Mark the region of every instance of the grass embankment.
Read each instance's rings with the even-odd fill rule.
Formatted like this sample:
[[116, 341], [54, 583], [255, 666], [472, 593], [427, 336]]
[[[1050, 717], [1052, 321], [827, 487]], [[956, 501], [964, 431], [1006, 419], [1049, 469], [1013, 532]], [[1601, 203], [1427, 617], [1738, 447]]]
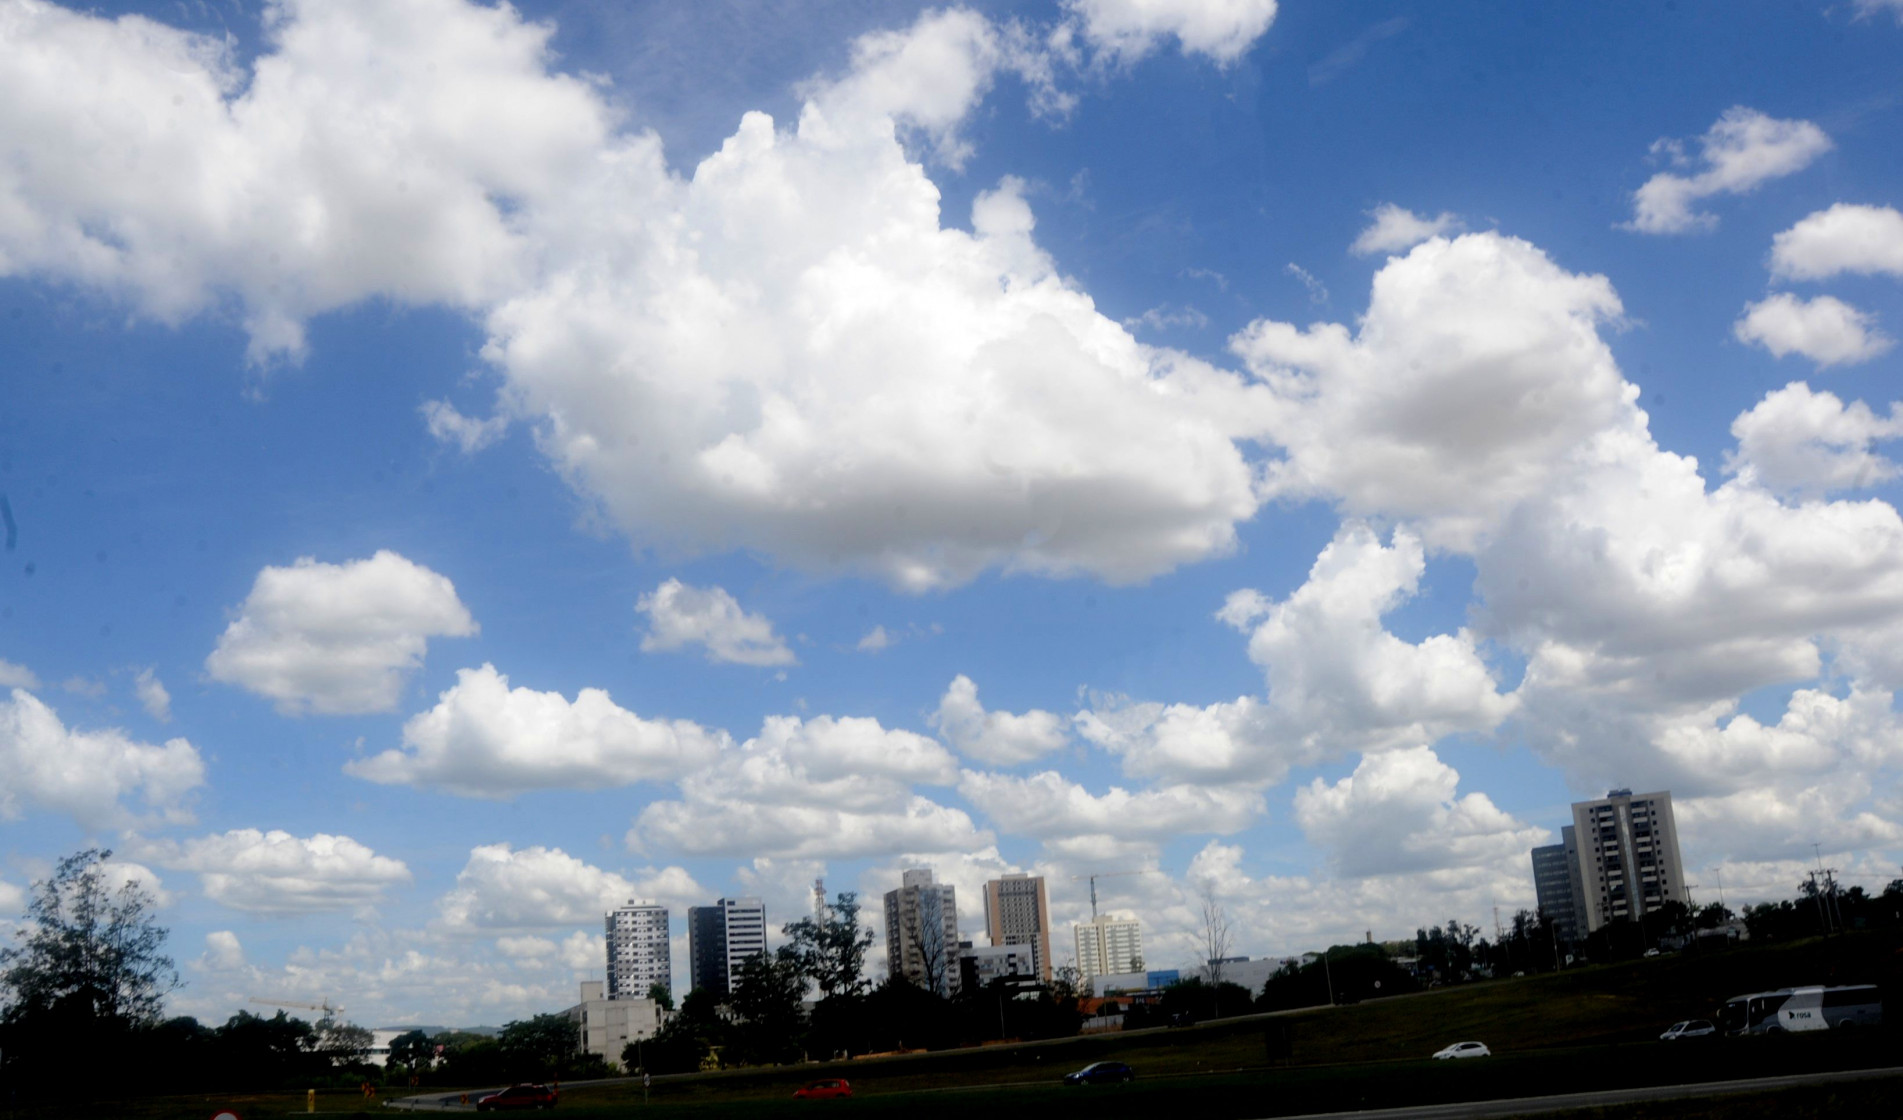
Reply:
[[[1659, 1045], [1656, 1034], [1674, 1019], [1710, 1016], [1725, 998], [1744, 992], [1804, 983], [1882, 982], [1891, 989], [1890, 1012], [1903, 1017], [1898, 990], [1903, 968], [1896, 935], [1873, 934], [1689, 956], [1677, 956], [1457, 987], [1347, 1007], [1221, 1021], [1200, 1026], [914, 1056], [657, 1079], [646, 1111], [655, 1117], [725, 1115], [740, 1107], [749, 1115], [805, 1114], [817, 1106], [788, 1100], [793, 1087], [819, 1076], [845, 1076], [855, 1085], [856, 1099], [823, 1106], [857, 1114], [1015, 1113], [1078, 1104], [1087, 1093], [1093, 1115], [1116, 1116], [1187, 1110], [1200, 1117], [1258, 1116], [1746, 1077], [1898, 1063], [1894, 1029], [1856, 1039], [1842, 1035]], [[209, 1116], [208, 1103], [232, 1103], [249, 1120], [303, 1113], [303, 1093], [241, 1097], [186, 1097], [130, 1102], [122, 1108], [35, 1111], [32, 1120], [62, 1120], [66, 1116], [122, 1115], [131, 1120]], [[562, 1114], [622, 1116], [643, 1107], [638, 1083], [565, 1090]], [[1067, 1090], [1055, 1083], [1062, 1072], [1102, 1059], [1125, 1060], [1140, 1072], [1136, 1085]], [[1468, 1038], [1486, 1041], [1496, 1058], [1443, 1064], [1421, 1060], [1444, 1044]], [[1271, 1066], [1266, 1033], [1288, 1028], [1291, 1058]], [[318, 1108], [336, 1115], [361, 1103], [350, 1094], [325, 1094]]]

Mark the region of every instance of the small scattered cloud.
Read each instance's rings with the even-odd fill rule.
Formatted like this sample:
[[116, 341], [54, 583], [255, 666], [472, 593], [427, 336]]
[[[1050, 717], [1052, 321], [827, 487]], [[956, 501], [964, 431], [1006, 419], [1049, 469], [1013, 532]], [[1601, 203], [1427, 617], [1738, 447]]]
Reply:
[[1356, 255], [1402, 252], [1428, 239], [1458, 230], [1461, 226], [1459, 219], [1449, 211], [1432, 218], [1425, 218], [1393, 203], [1385, 203], [1368, 212], [1374, 221], [1361, 232], [1349, 248]]
[[320, 833], [302, 838], [280, 830], [239, 829], [185, 841], [134, 842], [139, 854], [169, 869], [196, 872], [207, 897], [232, 909], [265, 915], [282, 916], [360, 909], [378, 902], [386, 890], [410, 882], [411, 874], [402, 861], [378, 854], [350, 837]]
[[1350, 41], [1332, 51], [1308, 67], [1307, 78], [1311, 88], [1325, 85], [1361, 61], [1374, 44], [1400, 34], [1408, 28], [1410, 22], [1407, 17], [1395, 17], [1373, 25]]
[[1191, 305], [1176, 306], [1168, 304], [1162, 304], [1147, 310], [1140, 315], [1123, 321], [1124, 326], [1132, 329], [1143, 327], [1159, 331], [1185, 327], [1199, 329], [1208, 325], [1209, 319], [1203, 312]]
[[855, 648], [861, 652], [875, 653], [889, 648], [895, 641], [882, 624], [875, 626], [863, 636], [859, 640]]
[[36, 691], [42, 687], [39, 677], [26, 666], [0, 659], [0, 688], [19, 688]]
[[1008, 766], [1018, 764], [1062, 748], [1069, 740], [1066, 719], [1049, 711], [1033, 710], [1020, 714], [986, 710], [979, 701], [976, 684], [962, 673], [951, 682], [930, 719], [931, 724], [960, 754], [993, 765]]
[[1286, 265], [1285, 271], [1300, 280], [1308, 292], [1310, 302], [1317, 305], [1328, 303], [1330, 296], [1327, 288], [1318, 278], [1292, 261]]
[[1891, 349], [1895, 342], [1875, 327], [1875, 316], [1828, 295], [1805, 300], [1788, 293], [1777, 293], [1746, 307], [1744, 315], [1734, 324], [1733, 332], [1738, 341], [1761, 346], [1780, 359], [1794, 352], [1812, 360], [1819, 368], [1867, 361]]
[[[185, 824], [193, 818], [186, 805], [187, 794], [205, 783], [204, 761], [189, 741], [178, 737], [158, 746], [133, 740], [118, 729], [83, 731], [66, 726], [53, 709], [26, 690], [15, 688], [10, 699], [0, 699], [0, 775], [0, 820], [18, 819], [30, 806], [64, 812], [89, 829], [127, 827], [146, 819]], [[125, 803], [136, 796], [145, 805], [145, 814], [137, 813]]]
[[637, 601], [637, 611], [648, 616], [649, 630], [640, 643], [644, 652], [675, 651], [694, 644], [705, 648], [709, 661], [764, 667], [798, 664], [798, 660], [763, 615], [747, 613], [733, 596], [721, 587], [696, 588], [671, 577]]
[[486, 419], [478, 419], [466, 416], [445, 400], [429, 400], [419, 407], [426, 424], [429, 434], [440, 442], [458, 447], [465, 454], [473, 454], [493, 444], [505, 434], [509, 424], [508, 417], [499, 413]]
[[1155, 50], [1168, 38], [1176, 38], [1184, 55], [1200, 54], [1224, 66], [1237, 61], [1269, 29], [1278, 11], [1277, 0], [1223, 0], [1213, 3], [1203, 0], [1066, 0], [1065, 8], [1076, 21], [1084, 41], [1118, 63], [1133, 63]]
[[1770, 265], [1773, 274], [1783, 279], [1822, 280], [1844, 273], [1903, 275], [1903, 213], [1891, 207], [1839, 203], [1809, 215], [1774, 237]]
[[1757, 406], [1738, 416], [1730, 427], [1738, 448], [1726, 456], [1725, 469], [1776, 491], [1807, 496], [1871, 486], [1897, 476], [1897, 464], [1871, 450], [1874, 443], [1903, 438], [1903, 405], [1893, 405], [1888, 418], [1878, 415], [1860, 400], [1847, 405], [1833, 393], [1813, 391], [1805, 382], [1796, 382], [1768, 394]]
[[1694, 173], [1659, 172], [1634, 192], [1634, 217], [1621, 228], [1652, 234], [1673, 234], [1713, 229], [1718, 221], [1717, 216], [1694, 209], [1696, 203], [1719, 194], [1746, 194], [1769, 180], [1797, 173], [1833, 147], [1831, 140], [1816, 124], [1801, 120], [1780, 120], [1743, 106], [1730, 107], [1698, 141], [1698, 157], [1686, 156], [1683, 142], [1663, 138], [1652, 145], [1652, 153]]
[[148, 714], [162, 723], [171, 722], [171, 695], [150, 666], [139, 671], [135, 678], [134, 686], [135, 694]]

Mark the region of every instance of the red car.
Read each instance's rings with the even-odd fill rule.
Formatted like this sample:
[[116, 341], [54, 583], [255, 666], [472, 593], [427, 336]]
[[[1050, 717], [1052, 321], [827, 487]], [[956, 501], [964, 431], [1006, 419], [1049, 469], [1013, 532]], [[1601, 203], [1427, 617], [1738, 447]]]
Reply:
[[793, 1095], [795, 1099], [822, 1099], [849, 1098], [853, 1095], [849, 1083], [842, 1079], [828, 1079], [813, 1082], [795, 1091]]
[[557, 1094], [544, 1085], [524, 1083], [512, 1086], [479, 1098], [475, 1106], [478, 1112], [524, 1109], [553, 1109], [557, 1102]]

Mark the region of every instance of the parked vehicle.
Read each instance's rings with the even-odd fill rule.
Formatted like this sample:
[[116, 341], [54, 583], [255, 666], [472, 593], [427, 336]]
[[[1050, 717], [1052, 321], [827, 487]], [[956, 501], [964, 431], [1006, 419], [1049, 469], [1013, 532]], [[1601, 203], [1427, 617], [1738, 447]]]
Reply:
[[1675, 1023], [1659, 1036], [1661, 1040], [1669, 1041], [1690, 1038], [1716, 1036], [1717, 1029], [1712, 1022], [1705, 1020], [1689, 1020]]
[[1720, 1021], [1725, 1033], [1733, 1035], [1809, 1031], [1880, 1026], [1883, 1020], [1881, 993], [1875, 985], [1833, 987], [1813, 986], [1783, 989], [1734, 997], [1725, 1004]]
[[1078, 1071], [1065, 1075], [1064, 1083], [1068, 1085], [1085, 1085], [1103, 1083], [1116, 1083], [1133, 1081], [1135, 1076], [1133, 1069], [1124, 1063], [1112, 1061], [1105, 1061], [1091, 1064]]
[[557, 1102], [557, 1094], [545, 1085], [524, 1083], [515, 1085], [479, 1098], [475, 1106], [478, 1112], [505, 1110], [553, 1109]]
[[1475, 1058], [1490, 1056], [1491, 1052], [1484, 1043], [1476, 1041], [1464, 1041], [1449, 1046], [1435, 1053], [1432, 1058], [1440, 1060]]
[[850, 1084], [843, 1079], [826, 1079], [812, 1082], [794, 1092], [792, 1096], [796, 1099], [830, 1099], [849, 1098], [853, 1095]]

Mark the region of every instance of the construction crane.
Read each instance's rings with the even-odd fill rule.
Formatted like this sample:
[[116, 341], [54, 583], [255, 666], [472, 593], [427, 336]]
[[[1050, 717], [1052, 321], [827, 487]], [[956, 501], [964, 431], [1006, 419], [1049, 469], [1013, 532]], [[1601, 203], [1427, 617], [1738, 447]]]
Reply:
[[248, 996], [246, 1002], [259, 1005], [310, 1010], [322, 1012], [324, 1018], [335, 1020], [346, 1009], [340, 1005], [333, 1005], [327, 998], [319, 1003], [313, 1003], [265, 997]]
[[1088, 880], [1090, 887], [1090, 895], [1093, 925], [1098, 919], [1098, 903], [1096, 885], [1098, 879], [1130, 876], [1154, 873], [1158, 873], [1156, 869], [1139, 869], [1105, 873], [1093, 873], [1081, 876], [1072, 876], [1071, 882]]

